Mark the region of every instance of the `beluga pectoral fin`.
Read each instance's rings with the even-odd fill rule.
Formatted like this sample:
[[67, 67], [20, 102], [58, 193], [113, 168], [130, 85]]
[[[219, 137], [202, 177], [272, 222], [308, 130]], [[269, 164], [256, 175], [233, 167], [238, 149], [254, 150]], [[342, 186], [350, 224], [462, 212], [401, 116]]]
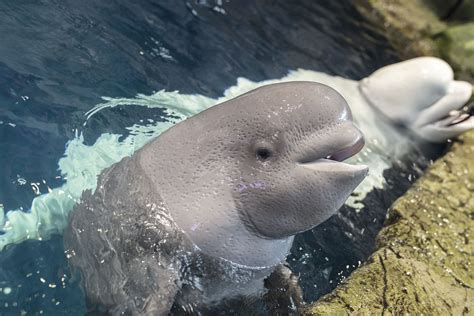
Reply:
[[369, 103], [394, 122], [403, 124], [425, 139], [432, 142], [442, 142], [474, 127], [474, 121], [469, 112], [463, 108], [472, 94], [472, 85], [466, 81], [453, 81], [453, 72], [449, 64], [439, 58], [431, 57], [420, 57], [384, 67], [378, 70], [360, 82], [360, 90]]

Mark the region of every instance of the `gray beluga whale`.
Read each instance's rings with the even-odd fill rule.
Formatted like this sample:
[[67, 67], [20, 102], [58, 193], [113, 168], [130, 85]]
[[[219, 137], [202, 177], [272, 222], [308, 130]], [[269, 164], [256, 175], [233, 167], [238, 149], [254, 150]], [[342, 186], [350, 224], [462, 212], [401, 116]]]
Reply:
[[[72, 265], [81, 271], [88, 300], [114, 313], [124, 312], [158, 314], [168, 312], [177, 294], [187, 280], [193, 280], [204, 301], [217, 301], [225, 296], [250, 295], [263, 292], [265, 278], [276, 268], [283, 275], [290, 275], [281, 266], [289, 252], [295, 234], [313, 228], [335, 213], [367, 173], [367, 166], [346, 164], [341, 161], [357, 153], [365, 145], [362, 134], [352, 121], [352, 115], [344, 98], [332, 88], [313, 82], [290, 82], [265, 86], [213, 107], [174, 126], [146, 145], [131, 157], [124, 159], [102, 173], [95, 192], [86, 191], [70, 218], [70, 225], [65, 234], [66, 249]], [[198, 279], [188, 271], [198, 271]]]
[[[295, 82], [263, 87], [207, 110], [162, 134], [158, 139], [137, 153], [137, 157], [169, 209], [174, 220], [203, 252], [244, 265], [259, 266], [272, 265], [284, 258], [291, 243], [287, 237], [315, 226], [325, 220], [339, 208], [366, 173], [366, 167], [345, 164], [325, 157], [343, 160], [358, 152], [363, 146], [362, 135], [352, 122], [350, 112], [344, 100], [332, 89], [315, 83]], [[248, 255], [253, 248], [256, 253]]]

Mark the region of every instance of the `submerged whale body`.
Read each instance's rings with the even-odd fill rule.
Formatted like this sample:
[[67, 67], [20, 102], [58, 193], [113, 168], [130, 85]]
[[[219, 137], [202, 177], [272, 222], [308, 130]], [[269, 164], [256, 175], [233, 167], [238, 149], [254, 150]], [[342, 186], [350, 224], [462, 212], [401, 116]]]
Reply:
[[113, 312], [166, 313], [183, 286], [196, 287], [201, 301], [214, 302], [226, 297], [262, 293], [264, 284], [263, 279], [284, 261], [289, 252], [295, 234], [308, 230], [321, 223], [335, 213], [367, 173], [367, 167], [340, 162], [360, 151], [364, 143], [362, 135], [353, 123], [350, 110], [342, 96], [328, 86], [311, 82], [290, 82], [265, 86], [211, 108], [172, 127], [129, 158], [124, 159], [101, 174], [96, 191], [85, 193], [71, 216], [70, 225], [65, 234], [65, 240], [72, 265], [82, 272], [85, 290], [89, 302]]

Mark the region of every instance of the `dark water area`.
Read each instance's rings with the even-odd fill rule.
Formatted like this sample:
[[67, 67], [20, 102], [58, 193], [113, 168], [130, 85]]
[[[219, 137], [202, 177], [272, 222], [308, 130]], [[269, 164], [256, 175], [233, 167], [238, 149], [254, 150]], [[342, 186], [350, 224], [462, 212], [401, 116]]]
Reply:
[[[104, 132], [124, 134], [124, 128], [142, 119], [160, 117], [162, 111], [132, 107], [119, 107], [97, 115], [84, 127], [84, 113], [102, 101], [101, 97], [132, 97], [139, 93], [149, 94], [162, 89], [201, 94], [211, 97], [219, 97], [226, 88], [235, 84], [237, 76], [257, 81], [282, 77], [291, 69], [304, 68], [355, 79], [363, 78], [380, 67], [398, 60], [383, 37], [372, 30], [349, 1], [305, 1], [301, 0], [233, 1], [153, 1], [43, 0], [39, 1], [5, 0], [0, 3], [0, 202], [6, 210], [21, 208], [28, 210], [36, 194], [30, 184], [37, 183], [41, 193], [62, 184], [56, 164], [64, 152], [66, 143], [79, 132], [83, 132], [87, 143], [92, 143]], [[415, 180], [406, 181], [406, 174], [418, 172], [409, 162], [389, 171], [389, 192], [373, 191], [367, 199], [366, 207], [370, 212], [361, 217], [347, 207], [320, 227], [297, 237], [289, 262], [300, 275], [306, 298], [311, 301], [328, 292], [371, 253], [375, 235], [383, 223], [386, 208]], [[7, 285], [11, 289], [8, 295], [0, 293], [0, 315], [19, 314], [23, 311], [29, 314], [60, 315], [80, 315], [84, 313], [83, 297], [76, 281], [70, 280], [61, 237], [57, 236], [49, 241], [30, 241], [10, 247], [0, 253], [0, 289]]]

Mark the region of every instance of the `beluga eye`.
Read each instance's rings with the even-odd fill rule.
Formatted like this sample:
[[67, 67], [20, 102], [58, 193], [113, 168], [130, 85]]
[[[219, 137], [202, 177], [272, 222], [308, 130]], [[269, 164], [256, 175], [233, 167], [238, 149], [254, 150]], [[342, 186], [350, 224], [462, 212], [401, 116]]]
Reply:
[[271, 149], [264, 147], [259, 147], [261, 148], [257, 148], [255, 154], [256, 154], [256, 158], [261, 161], [268, 161], [273, 155], [273, 151], [272, 153]]
[[266, 163], [275, 160], [279, 154], [278, 148], [278, 144], [273, 140], [261, 139], [252, 144], [249, 154], [254, 156], [256, 160], [261, 163]]

